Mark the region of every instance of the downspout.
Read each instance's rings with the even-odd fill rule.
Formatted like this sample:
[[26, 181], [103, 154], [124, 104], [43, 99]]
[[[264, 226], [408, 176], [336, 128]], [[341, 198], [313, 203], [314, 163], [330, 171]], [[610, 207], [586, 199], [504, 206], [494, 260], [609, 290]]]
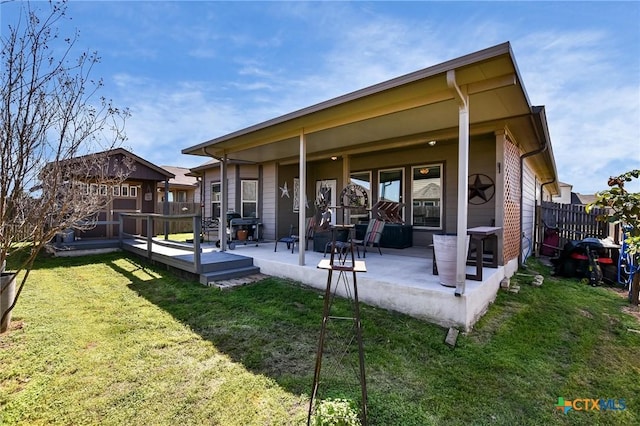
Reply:
[[221, 158], [213, 155], [207, 152], [207, 147], [203, 147], [202, 151], [205, 155], [220, 161], [220, 176], [222, 197], [221, 204], [221, 216], [219, 222], [219, 229], [220, 251], [226, 251], [227, 243], [226, 228], [227, 230], [227, 219], [228, 189], [228, 185], [226, 177], [226, 166], [227, 158], [226, 154]]
[[[548, 141], [544, 137], [541, 147], [532, 151], [525, 153], [520, 156], [520, 168], [519, 172], [520, 186], [521, 193], [520, 194], [520, 216], [519, 220], [520, 224], [520, 238], [519, 243], [518, 266], [521, 267], [523, 262], [522, 253], [523, 247], [522, 242], [524, 233], [523, 226], [523, 202], [524, 198], [523, 183], [523, 167], [525, 159], [545, 152], [548, 148]], [[540, 135], [538, 131], [537, 127], [533, 121], [533, 116], [531, 115], [530, 117], [538, 139], [540, 139]], [[544, 185], [555, 182], [555, 178], [553, 181], [543, 184]], [[541, 190], [542, 192], [542, 185]]]
[[540, 189], [540, 200], [542, 203], [543, 199], [543, 190], [544, 186], [552, 184], [556, 182], [557, 180], [558, 179], [554, 178], [551, 180], [541, 184]]

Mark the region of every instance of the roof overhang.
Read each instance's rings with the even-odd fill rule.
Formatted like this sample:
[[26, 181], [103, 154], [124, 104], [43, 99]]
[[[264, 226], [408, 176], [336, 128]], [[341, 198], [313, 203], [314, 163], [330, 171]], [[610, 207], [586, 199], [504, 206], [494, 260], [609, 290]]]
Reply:
[[544, 106], [533, 106], [532, 122], [536, 130], [537, 136], [543, 149], [539, 156], [531, 156], [531, 161], [542, 180], [542, 184], [552, 185], [549, 189], [553, 195], [560, 195], [560, 190], [557, 171], [548, 127], [546, 117]]
[[[546, 130], [546, 120], [531, 107], [509, 44], [504, 43], [499, 45], [424, 69], [323, 102], [184, 149], [181, 153], [254, 162], [278, 161], [282, 163], [299, 161], [299, 136], [305, 134], [307, 160], [374, 150], [388, 149], [422, 143], [429, 140], [456, 139], [458, 132], [458, 105], [447, 83], [447, 71], [454, 70], [458, 86], [465, 88], [469, 98], [470, 136], [508, 128], [515, 137], [522, 152], [534, 151], [544, 145], [541, 137], [548, 136], [540, 133], [537, 116], [545, 120], [542, 127]], [[555, 167], [550, 147], [543, 162], [552, 161], [549, 172], [555, 177]]]
[[[75, 157], [59, 162], [62, 164], [72, 164], [86, 161], [87, 159], [98, 158], [114, 158], [118, 156], [122, 156], [127, 157], [136, 162], [146, 167], [159, 175], [164, 179], [175, 178], [174, 174], [146, 160], [123, 148], [116, 148], [109, 150]], [[131, 170], [129, 177], [135, 177], [135, 170]]]

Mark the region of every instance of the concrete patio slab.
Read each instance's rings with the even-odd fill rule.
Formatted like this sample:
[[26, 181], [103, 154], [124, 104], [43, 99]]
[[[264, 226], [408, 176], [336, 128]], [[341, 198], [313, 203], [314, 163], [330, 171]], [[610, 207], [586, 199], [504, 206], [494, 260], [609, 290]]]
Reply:
[[[412, 247], [408, 249], [382, 249], [383, 255], [379, 255], [377, 251], [369, 253], [365, 260], [367, 273], [357, 273], [358, 294], [361, 302], [382, 308], [400, 312], [447, 327], [455, 327], [465, 331], [470, 329], [488, 308], [495, 298], [505, 271], [505, 267], [483, 268], [483, 281], [466, 280], [466, 293], [459, 297], [454, 296], [455, 289], [441, 285], [438, 276], [432, 275], [432, 261], [431, 250], [424, 247]], [[324, 291], [327, 284], [328, 271], [317, 267], [322, 259], [328, 259], [321, 252], [305, 251], [305, 266], [299, 266], [298, 248], [292, 253], [286, 250], [273, 252], [274, 243], [262, 243], [258, 246], [250, 245], [237, 245], [233, 253], [250, 256], [263, 274], [295, 280], [311, 287]], [[346, 296], [345, 289], [338, 287], [337, 294]], [[338, 274], [334, 272], [332, 286], [336, 286]], [[467, 273], [475, 272], [475, 267], [467, 266]]]

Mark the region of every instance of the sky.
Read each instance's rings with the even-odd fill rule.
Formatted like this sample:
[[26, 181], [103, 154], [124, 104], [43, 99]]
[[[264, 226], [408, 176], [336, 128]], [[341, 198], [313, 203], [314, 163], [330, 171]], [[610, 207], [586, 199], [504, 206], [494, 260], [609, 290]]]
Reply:
[[[408, 73], [509, 41], [531, 104], [545, 106], [559, 180], [574, 186], [572, 191], [588, 195], [607, 188], [607, 179], [640, 166], [640, 2], [524, 2], [518, 1], [428, 2], [354, 1], [350, 2], [78, 1], [68, 3], [68, 19], [58, 27], [62, 35], [80, 31], [75, 49], [97, 51], [102, 59], [91, 75], [105, 81], [100, 94], [132, 112], [126, 123], [126, 148], [157, 165], [192, 167], [204, 163], [206, 158], [180, 154], [182, 149], [264, 121]], [[8, 24], [15, 21], [20, 2], [1, 1], [0, 14], [3, 35]], [[48, 3], [31, 3], [43, 7]]]

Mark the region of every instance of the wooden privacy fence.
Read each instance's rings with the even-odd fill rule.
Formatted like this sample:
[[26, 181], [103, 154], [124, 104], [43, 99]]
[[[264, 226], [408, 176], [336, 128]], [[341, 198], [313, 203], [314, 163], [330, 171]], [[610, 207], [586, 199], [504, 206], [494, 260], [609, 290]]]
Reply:
[[[167, 212], [168, 216], [189, 215], [200, 214], [201, 210], [201, 207], [199, 203], [182, 202], [169, 202], [169, 211]], [[187, 221], [167, 221], [168, 233], [172, 234], [193, 232], [193, 226], [191, 222]], [[157, 235], [164, 234], [165, 230], [165, 220], [156, 220], [154, 223], [154, 233]], [[156, 204], [155, 212], [156, 214], [165, 215], [163, 201]]]
[[545, 237], [545, 230], [552, 228], [557, 229], [560, 238], [559, 245], [560, 250], [568, 241], [579, 241], [587, 237], [606, 238], [610, 236], [615, 239], [614, 230], [607, 222], [602, 222], [597, 220], [598, 216], [604, 214], [607, 210], [599, 208], [594, 208], [589, 212], [586, 211], [586, 206], [554, 203], [550, 202], [543, 202], [537, 207], [538, 229], [537, 239], [539, 248]]
[[14, 241], [18, 242], [30, 241], [33, 239], [32, 232], [32, 227], [28, 227], [10, 224], [8, 223], [1, 223], [2, 229], [0, 232], [0, 236], [7, 235], [14, 235]]

